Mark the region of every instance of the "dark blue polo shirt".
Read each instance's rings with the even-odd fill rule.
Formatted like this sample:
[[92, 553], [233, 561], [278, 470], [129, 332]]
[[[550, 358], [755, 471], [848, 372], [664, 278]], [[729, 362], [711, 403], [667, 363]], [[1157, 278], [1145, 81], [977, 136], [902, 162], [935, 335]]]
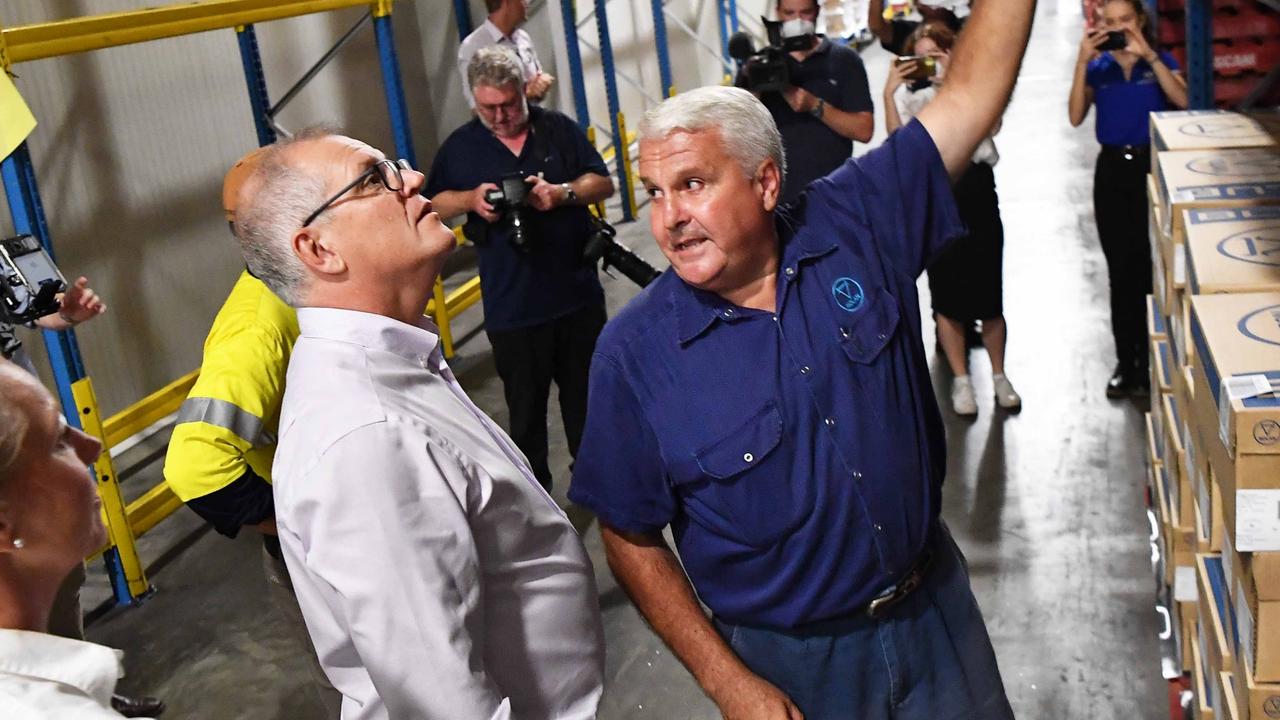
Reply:
[[700, 597], [717, 615], [731, 622], [785, 628], [852, 614], [904, 576], [918, 556], [938, 518], [946, 445], [922, 342], [916, 279], [933, 257], [963, 230], [941, 158], [925, 128], [915, 120], [880, 146], [813, 185], [791, 215], [776, 215], [781, 247], [776, 315], [732, 305], [716, 295], [688, 287], [670, 269], [620, 312], [598, 339], [590, 373], [589, 410], [569, 496], [618, 530], [649, 533], [671, 524], [680, 557]]
[[[1169, 105], [1159, 85], [1153, 69], [1146, 61], [1139, 59], [1132, 69], [1129, 79], [1125, 79], [1123, 69], [1109, 52], [1104, 52], [1086, 67], [1086, 83], [1094, 90], [1094, 102], [1097, 108], [1095, 125], [1097, 140], [1104, 145], [1149, 145], [1149, 113], [1168, 109]], [[1166, 66], [1175, 71], [1179, 69], [1176, 61], [1168, 52], [1159, 51], [1159, 56]]]
[[[782, 202], [788, 203], [796, 199], [809, 183], [836, 170], [852, 155], [853, 141], [838, 134], [819, 119], [806, 112], [795, 112], [779, 92], [764, 93], [761, 99], [774, 118], [782, 135], [787, 163]], [[873, 112], [874, 108], [863, 63], [857, 52], [845, 46], [833, 43], [824, 36], [817, 49], [799, 64], [788, 56], [792, 84], [808, 91], [832, 106], [847, 112]]]
[[[510, 225], [502, 222], [490, 224], [471, 212], [464, 231], [477, 245], [486, 330], [500, 332], [550, 321], [605, 300], [595, 267], [583, 262], [582, 254], [590, 229], [589, 211], [583, 206], [564, 206], [545, 213], [525, 207], [528, 252], [520, 252], [510, 243]], [[486, 182], [498, 183], [503, 174], [517, 170], [529, 176], [541, 173], [550, 183], [570, 182], [589, 172], [608, 177], [608, 170], [596, 149], [573, 120], [553, 110], [530, 106], [530, 134], [518, 158], [476, 118], [454, 131], [437, 153], [428, 176], [425, 192], [429, 197], [448, 190], [470, 190]]]

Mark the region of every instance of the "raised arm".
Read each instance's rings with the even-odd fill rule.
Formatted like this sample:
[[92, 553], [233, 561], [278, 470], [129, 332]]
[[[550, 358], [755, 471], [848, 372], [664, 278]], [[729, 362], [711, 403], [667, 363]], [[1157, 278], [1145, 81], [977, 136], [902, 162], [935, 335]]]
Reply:
[[1035, 5], [1035, 0], [985, 0], [974, 8], [952, 54], [946, 83], [932, 102], [917, 117], [930, 134], [950, 174], [955, 178], [966, 167], [978, 143], [988, 135], [1003, 112], [1011, 94], [1027, 44]]
[[1084, 120], [1093, 102], [1093, 89], [1087, 85], [1087, 69], [1089, 64], [1098, 54], [1097, 47], [1106, 40], [1106, 32], [1100, 30], [1092, 31], [1086, 28], [1082, 38], [1073, 74], [1073, 80], [1069, 97], [1069, 121], [1073, 127], [1079, 126]]

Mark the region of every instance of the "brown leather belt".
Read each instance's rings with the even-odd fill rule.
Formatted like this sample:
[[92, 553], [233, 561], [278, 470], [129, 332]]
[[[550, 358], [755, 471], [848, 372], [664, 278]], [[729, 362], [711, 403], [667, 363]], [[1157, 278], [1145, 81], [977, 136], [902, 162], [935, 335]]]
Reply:
[[932, 563], [934, 551], [931, 542], [919, 556], [914, 565], [905, 578], [895, 586], [870, 602], [866, 609], [866, 614], [871, 618], [877, 620], [884, 618], [891, 609], [914, 592], [922, 583]]

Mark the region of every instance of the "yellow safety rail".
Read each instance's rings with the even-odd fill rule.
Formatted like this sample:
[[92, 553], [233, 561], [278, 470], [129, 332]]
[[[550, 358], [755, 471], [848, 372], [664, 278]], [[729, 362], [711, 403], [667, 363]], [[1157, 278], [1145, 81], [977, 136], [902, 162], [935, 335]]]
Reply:
[[[454, 354], [454, 346], [451, 328], [451, 320], [473, 305], [481, 300], [481, 290], [479, 276], [469, 279], [451, 293], [445, 294], [442, 280], [437, 278], [433, 291], [433, 298], [426, 307], [425, 314], [432, 316], [440, 330], [443, 352], [446, 358], [452, 358]], [[453, 230], [459, 245], [466, 241], [462, 228], [458, 227]]]
[[0, 29], [0, 45], [7, 47], [7, 62], [16, 63], [216, 30], [351, 7], [371, 7], [384, 14], [391, 1], [371, 2], [367, 0], [206, 0], [202, 2], [191, 2]]
[[[629, 204], [631, 218], [638, 218], [638, 209], [635, 197], [635, 191], [638, 186], [637, 178], [633, 171], [630, 150], [630, 140], [620, 146], [622, 166], [625, 174], [629, 181], [628, 185], [631, 191], [626, 198], [621, 199]], [[626, 129], [625, 116], [620, 110], [617, 115], [619, 131], [624, 138], [634, 136], [629, 136]]]
[[[137, 552], [134, 530], [127, 517], [127, 511], [109, 452], [103, 451], [94, 465], [98, 489], [102, 502], [102, 509], [108, 534], [108, 547], [115, 546], [131, 593], [136, 597], [146, 592], [149, 586]], [[72, 393], [79, 413], [80, 423], [85, 432], [100, 438], [105, 436], [91, 379], [86, 377], [72, 384]]]

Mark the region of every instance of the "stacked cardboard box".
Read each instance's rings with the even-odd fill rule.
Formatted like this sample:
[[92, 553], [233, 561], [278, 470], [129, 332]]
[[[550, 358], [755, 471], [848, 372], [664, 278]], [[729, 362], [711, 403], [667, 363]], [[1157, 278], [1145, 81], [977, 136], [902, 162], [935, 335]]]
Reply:
[[[1257, 122], [1233, 113], [1160, 113], [1152, 116], [1153, 170], [1149, 183], [1154, 292], [1148, 308], [1153, 399], [1147, 441], [1165, 566], [1162, 578], [1175, 598], [1184, 670], [1191, 674], [1196, 718], [1280, 719], [1280, 150], [1271, 115]], [[1245, 128], [1266, 128], [1254, 137], [1260, 147], [1244, 147]], [[1221, 128], [1224, 149], [1213, 149], [1212, 127]], [[1186, 127], [1201, 133], [1188, 140]]]

